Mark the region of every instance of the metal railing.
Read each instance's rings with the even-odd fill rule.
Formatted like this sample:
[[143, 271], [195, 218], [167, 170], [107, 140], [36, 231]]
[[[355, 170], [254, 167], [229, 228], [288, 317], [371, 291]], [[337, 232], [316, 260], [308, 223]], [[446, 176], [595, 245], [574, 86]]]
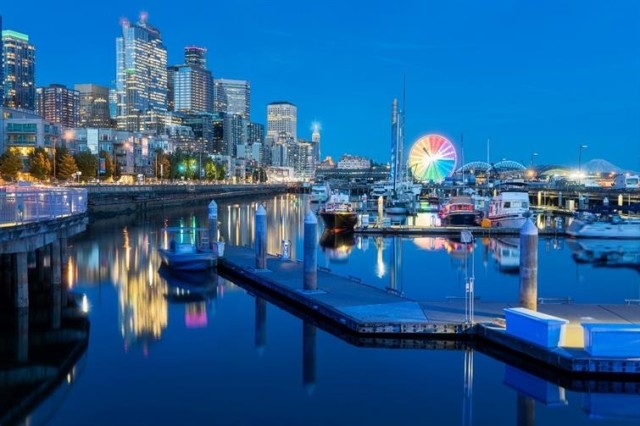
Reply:
[[7, 226], [52, 219], [79, 214], [87, 213], [87, 190], [83, 188], [73, 188], [30, 186], [11, 185], [0, 187], [0, 226]]

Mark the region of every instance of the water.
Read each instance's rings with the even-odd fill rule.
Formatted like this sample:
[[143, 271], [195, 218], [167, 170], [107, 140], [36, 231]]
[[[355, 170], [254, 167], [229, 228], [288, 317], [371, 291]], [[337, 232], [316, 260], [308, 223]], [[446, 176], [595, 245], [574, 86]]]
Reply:
[[[216, 276], [206, 277], [208, 285], [203, 294], [188, 294], [173, 287], [177, 279], [159, 273], [160, 262], [156, 249], [163, 241], [162, 225], [207, 226], [207, 207], [203, 206], [149, 214], [145, 217], [98, 222], [71, 242], [68, 277], [73, 291], [89, 296], [91, 329], [88, 349], [66, 380], [24, 422], [30, 424], [72, 425], [205, 424], [234, 425], [424, 425], [481, 425], [638, 424], [640, 420], [640, 394], [576, 392], [567, 384], [565, 389], [500, 361], [478, 349], [395, 349], [356, 346], [252, 295], [242, 287]], [[506, 242], [478, 238], [472, 246], [439, 237], [401, 238], [359, 237], [326, 241], [319, 253], [319, 264], [339, 274], [357, 276], [365, 282], [421, 300], [464, 296], [464, 285], [469, 276], [475, 277], [476, 295], [484, 301], [517, 301], [519, 280], [514, 264], [518, 249]], [[639, 267], [609, 267], [587, 262], [593, 260], [564, 239], [541, 238], [539, 254], [539, 297], [570, 298], [575, 302], [623, 303], [625, 299], [640, 299]], [[291, 258], [302, 258], [303, 219], [308, 205], [305, 197], [286, 195], [264, 200], [269, 230], [268, 253], [280, 253], [282, 240], [291, 240]], [[220, 234], [228, 244], [252, 245], [254, 203], [218, 203]]]

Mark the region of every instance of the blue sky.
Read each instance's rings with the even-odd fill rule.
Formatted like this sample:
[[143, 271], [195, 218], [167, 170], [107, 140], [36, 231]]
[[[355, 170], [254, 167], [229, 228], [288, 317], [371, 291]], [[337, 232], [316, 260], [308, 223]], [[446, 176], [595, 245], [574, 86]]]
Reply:
[[161, 30], [171, 64], [182, 62], [184, 45], [200, 45], [208, 48], [208, 62], [216, 78], [249, 79], [252, 87], [252, 120], [266, 123], [266, 103], [283, 99], [298, 105], [298, 136], [310, 138], [312, 121], [322, 123], [322, 156], [340, 157], [344, 153], [367, 156], [382, 163], [389, 160], [391, 103], [394, 97], [403, 98], [403, 78], [406, 82], [406, 149], [424, 133], [440, 133], [452, 139], [461, 151], [461, 134], [464, 138], [464, 161], [487, 160], [487, 139], [491, 163], [506, 158], [529, 164], [535, 151], [535, 163], [577, 165], [580, 147], [583, 143], [582, 162], [602, 157], [625, 169], [640, 170], [640, 2], [636, 0], [597, 1], [593, 0], [543, 0], [447, 1], [408, 0], [329, 1], [237, 0], [231, 3], [208, 0], [157, 1], [112, 0], [107, 3], [62, 0], [38, 3], [27, 10], [22, 2], [6, 1], [0, 7], [4, 28], [28, 34], [37, 50], [36, 85], [88, 83], [111, 85], [115, 77], [115, 44], [121, 16], [135, 22], [141, 10], [149, 13], [148, 21]]

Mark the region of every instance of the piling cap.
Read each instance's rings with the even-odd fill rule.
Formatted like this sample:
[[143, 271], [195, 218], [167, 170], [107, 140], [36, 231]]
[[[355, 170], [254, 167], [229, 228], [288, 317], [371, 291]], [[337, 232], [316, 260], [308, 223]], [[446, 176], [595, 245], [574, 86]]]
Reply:
[[306, 213], [305, 217], [304, 222], [306, 224], [317, 224], [317, 218], [315, 214], [311, 211], [310, 210]]
[[538, 235], [538, 230], [537, 228], [530, 219], [527, 219], [523, 225], [520, 230], [520, 235], [529, 235], [533, 236], [534, 235]]
[[256, 215], [266, 215], [266, 211], [263, 205], [261, 204], [259, 204], [256, 210]]
[[209, 203], [208, 208], [209, 214], [212, 215], [212, 214], [217, 216], [217, 204], [214, 199]]

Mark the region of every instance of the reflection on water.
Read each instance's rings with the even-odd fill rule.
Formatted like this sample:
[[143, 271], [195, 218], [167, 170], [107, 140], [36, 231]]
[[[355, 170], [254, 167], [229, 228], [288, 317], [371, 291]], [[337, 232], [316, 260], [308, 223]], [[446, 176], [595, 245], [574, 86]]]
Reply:
[[568, 244], [573, 252], [573, 258], [576, 263], [590, 263], [598, 267], [611, 267], [609, 268], [621, 267], [630, 268], [640, 272], [640, 240], [628, 239], [569, 239]]
[[520, 250], [520, 242], [519, 238], [494, 238], [490, 240], [491, 250], [497, 266], [500, 271], [506, 273], [519, 274]]
[[330, 262], [346, 262], [356, 243], [354, 232], [336, 232], [326, 228], [321, 235], [319, 240], [319, 244], [323, 251], [327, 256]]
[[[634, 410], [622, 404], [637, 404], [638, 386], [615, 387], [583, 382], [559, 383], [556, 377], [526, 370], [516, 371], [472, 347], [461, 349], [461, 343], [364, 339], [355, 343], [372, 347], [364, 351], [352, 345], [353, 339], [286, 306], [279, 306], [264, 295], [213, 275], [181, 275], [163, 269], [156, 249], [162, 244], [162, 227], [183, 224], [207, 226], [207, 207], [188, 207], [109, 224], [94, 224], [72, 247], [68, 276], [74, 289], [91, 289], [93, 314], [100, 325], [96, 348], [90, 358], [94, 364], [92, 374], [86, 378], [85, 389], [91, 389], [91, 399], [77, 393], [65, 402], [69, 408], [58, 424], [80, 424], [78, 418], [89, 413], [91, 421], [105, 400], [113, 414], [106, 413], [103, 424], [126, 415], [143, 423], [198, 423], [215, 417], [220, 424], [302, 424], [310, 417], [323, 424], [419, 424], [427, 412], [439, 424], [487, 424], [514, 424], [514, 418], [534, 418], [539, 425], [586, 423], [585, 412], [594, 416], [638, 418]], [[464, 296], [467, 277], [474, 273], [474, 256], [495, 260], [504, 242], [486, 238], [463, 244], [459, 238], [344, 235], [322, 234], [318, 256], [336, 273], [361, 277], [363, 282], [419, 300], [445, 300], [450, 296]], [[599, 280], [578, 286], [571, 252], [558, 240], [540, 240], [540, 297], [571, 292], [574, 300], [623, 300], [637, 289], [625, 269], [608, 270], [607, 279], [620, 282], [619, 288], [598, 291]], [[301, 258], [306, 197], [284, 195], [261, 201], [267, 212], [269, 253], [278, 254], [284, 239], [291, 240], [292, 259]], [[253, 221], [257, 200], [245, 203], [219, 203], [220, 237], [230, 244], [252, 246], [254, 232]], [[476, 294], [489, 301], [518, 301], [518, 278], [500, 268], [480, 266], [476, 272]], [[390, 351], [379, 348], [425, 346], [451, 348], [447, 351]], [[101, 390], [106, 378], [124, 375], [128, 378], [125, 387], [115, 380], [107, 390]], [[237, 390], [253, 403], [251, 411], [237, 401]], [[331, 262], [332, 250], [340, 250], [342, 262]], [[150, 357], [141, 357], [151, 341], [156, 343]], [[116, 314], [120, 333], [111, 340]], [[351, 410], [338, 410], [347, 396]], [[304, 397], [300, 404], [282, 403], [300, 398], [300, 391]], [[585, 280], [598, 280], [596, 274], [585, 274]], [[144, 350], [122, 352], [122, 346]], [[305, 322], [290, 316], [287, 311], [301, 316]], [[486, 407], [501, 406], [499, 414]], [[545, 407], [555, 407], [565, 411], [548, 411]], [[596, 389], [588, 394], [579, 393], [585, 389]], [[171, 419], [159, 405], [175, 416]], [[566, 405], [552, 405], [565, 399]]]

